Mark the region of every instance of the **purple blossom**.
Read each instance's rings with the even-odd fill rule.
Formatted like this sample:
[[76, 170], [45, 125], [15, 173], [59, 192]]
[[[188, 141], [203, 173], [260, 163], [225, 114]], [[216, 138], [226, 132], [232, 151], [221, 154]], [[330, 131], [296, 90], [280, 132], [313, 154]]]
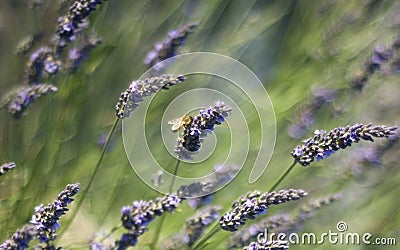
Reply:
[[9, 171], [15, 168], [16, 166], [17, 165], [13, 162], [7, 162], [9, 163], [5, 163], [0, 166], [0, 176], [5, 175]]
[[12, 114], [16, 118], [20, 118], [26, 111], [29, 108], [33, 101], [41, 97], [55, 92], [58, 90], [55, 86], [48, 84], [38, 84], [34, 85], [26, 85], [16, 89], [7, 94], [5, 98], [1, 101], [0, 107], [4, 109], [8, 112]]
[[304, 166], [309, 165], [314, 159], [321, 160], [329, 156], [333, 153], [340, 149], [344, 149], [361, 140], [374, 141], [372, 137], [381, 138], [387, 138], [394, 134], [397, 127], [375, 126], [371, 124], [364, 125], [362, 124], [356, 124], [352, 126], [339, 127], [332, 130], [328, 133], [322, 130], [316, 130], [313, 137], [303, 141], [303, 145], [297, 145], [291, 153], [296, 162], [298, 162]]
[[267, 192], [262, 194], [258, 191], [249, 192], [244, 196], [239, 197], [236, 201], [233, 202], [232, 210], [227, 213], [221, 217], [220, 221], [220, 225], [223, 230], [232, 232], [237, 230], [241, 225], [244, 225], [247, 219], [254, 219], [258, 216], [266, 213], [270, 206], [285, 203], [292, 200], [296, 200], [307, 195], [307, 193], [303, 190], [287, 189], [289, 190], [281, 190], [277, 192]]

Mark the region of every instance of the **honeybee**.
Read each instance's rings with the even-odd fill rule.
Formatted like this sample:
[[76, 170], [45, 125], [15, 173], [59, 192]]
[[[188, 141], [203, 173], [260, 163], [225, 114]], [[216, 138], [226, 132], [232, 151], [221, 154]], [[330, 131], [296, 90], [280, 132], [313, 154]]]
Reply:
[[182, 127], [190, 125], [193, 119], [192, 117], [188, 115], [184, 115], [183, 117], [174, 119], [170, 121], [168, 121], [168, 124], [172, 125], [172, 131], [174, 132], [178, 131]]

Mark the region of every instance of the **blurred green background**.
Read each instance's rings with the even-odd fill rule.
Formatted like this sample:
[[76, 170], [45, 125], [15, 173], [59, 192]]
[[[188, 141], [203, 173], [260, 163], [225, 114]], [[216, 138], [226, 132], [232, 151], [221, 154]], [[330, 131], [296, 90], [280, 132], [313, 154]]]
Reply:
[[[77, 40], [76, 45], [85, 37], [96, 34], [104, 41], [93, 51], [87, 61], [74, 73], [61, 73], [47, 81], [59, 87], [58, 93], [37, 100], [19, 121], [1, 109], [0, 134], [0, 162], [15, 161], [18, 167], [0, 179], [0, 241], [4, 241], [18, 228], [29, 221], [35, 206], [52, 202], [66, 184], [80, 182], [82, 188], [87, 185], [101, 152], [96, 140], [109, 131], [115, 119], [114, 107], [121, 92], [125, 90], [131, 81], [139, 78], [147, 69], [143, 62], [147, 52], [171, 30], [193, 22], [199, 22], [197, 30], [188, 37], [186, 44], [179, 49], [180, 53], [200, 51], [220, 53], [238, 60], [247, 66], [260, 78], [269, 94], [276, 113], [277, 137], [274, 154], [267, 170], [257, 182], [251, 185], [247, 181], [257, 150], [260, 123], [251, 107], [243, 106], [252, 140], [251, 151], [242, 171], [229, 185], [215, 194], [212, 204], [221, 204], [226, 211], [234, 199], [250, 190], [267, 191], [292, 161], [291, 150], [316, 129], [329, 129], [350, 124], [372, 122], [376, 124], [398, 125], [400, 116], [399, 73], [391, 68], [382, 68], [370, 77], [361, 92], [351, 88], [351, 79], [364, 70], [367, 61], [378, 44], [389, 48], [400, 32], [400, 3], [396, 1], [361, 0], [357, 1], [287, 1], [227, 1], [163, 1], [159, 0], [137, 1], [111, 0], [98, 8], [90, 17], [90, 26]], [[382, 162], [378, 164], [363, 163], [360, 172], [354, 173], [355, 153], [373, 144], [362, 142], [306, 168], [297, 166], [278, 188], [301, 188], [309, 192], [309, 197], [297, 202], [274, 207], [268, 214], [293, 211], [309, 199], [339, 192], [344, 196], [342, 200], [322, 209], [301, 228], [306, 232], [324, 232], [335, 229], [338, 221], [346, 221], [351, 232], [367, 232], [384, 237], [399, 237], [400, 220], [399, 207], [399, 146], [396, 142], [381, 154]], [[155, 199], [159, 194], [144, 184], [135, 174], [127, 159], [123, 145], [119, 123], [93, 184], [71, 226], [61, 234], [58, 244], [68, 249], [86, 247], [89, 237], [107, 232], [120, 223], [120, 208], [134, 200]], [[15, 53], [17, 45], [29, 35], [35, 35], [34, 49], [47, 43], [54, 36], [58, 16], [65, 15], [67, 9], [58, 6], [69, 6], [73, 1], [45, 1], [37, 8], [29, 8], [24, 0], [5, 0], [0, 2], [0, 92], [2, 96], [9, 90], [22, 84], [27, 57]], [[338, 94], [336, 99], [314, 112], [315, 122], [299, 139], [290, 138], [288, 131], [291, 123], [295, 121], [303, 107], [313, 99], [312, 90], [316, 87], [335, 89]], [[157, 111], [148, 115], [146, 131], [159, 130], [159, 124], [151, 121], [160, 121], [164, 104], [174, 93], [195, 87], [207, 87], [206, 80], [194, 77], [190, 87], [176, 86], [160, 95], [160, 104], [153, 109]], [[160, 238], [166, 239], [180, 230], [187, 218], [195, 213], [185, 202], [175, 214], [168, 214]], [[225, 249], [229, 232], [218, 232], [206, 249]], [[140, 237], [137, 249], [147, 249], [160, 218], [149, 225], [149, 232]], [[190, 170], [195, 174], [214, 167], [219, 161], [211, 159]], [[158, 160], [171, 172], [175, 163], [169, 155]], [[327, 244], [311, 247], [325, 249], [342, 249], [344, 246]], [[150, 147], [157, 151], [159, 141], [150, 139]], [[377, 249], [365, 246], [346, 246], [347, 249]], [[292, 246], [291, 249], [307, 249], [311, 246]], [[378, 139], [374, 147], [386, 143]], [[226, 128], [222, 126], [218, 131], [223, 135]], [[217, 146], [222, 153], [227, 145]], [[68, 216], [61, 220], [61, 229]], [[188, 174], [183, 167], [182, 175]]]

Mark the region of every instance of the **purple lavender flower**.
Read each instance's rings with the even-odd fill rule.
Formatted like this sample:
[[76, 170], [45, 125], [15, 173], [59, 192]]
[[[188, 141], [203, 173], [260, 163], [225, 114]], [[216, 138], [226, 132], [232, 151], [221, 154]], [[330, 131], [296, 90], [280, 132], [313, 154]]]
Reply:
[[247, 246], [242, 249], [245, 250], [282, 250], [289, 249], [289, 245], [287, 241], [274, 241], [270, 242], [266, 241], [267, 242], [252, 242]]
[[116, 116], [122, 119], [130, 116], [131, 112], [136, 109], [143, 100], [143, 98], [151, 95], [155, 93], [161, 89], [167, 89], [170, 87], [182, 82], [186, 80], [185, 76], [179, 75], [178, 76], [165, 74], [157, 77], [145, 78], [147, 79], [133, 81], [129, 86], [127, 90], [122, 93], [116, 106]]
[[7, 171], [14, 169], [16, 166], [14, 162], [7, 162], [9, 163], [5, 163], [0, 166], [0, 176], [5, 175], [7, 173], [9, 172]]
[[92, 36], [87, 43], [79, 47], [75, 47], [71, 49], [70, 48], [69, 54], [67, 68], [73, 72], [77, 70], [82, 63], [83, 62], [88, 59], [90, 52], [94, 49], [99, 45], [101, 44], [102, 40], [101, 38], [93, 37]]
[[219, 216], [219, 212], [221, 211], [222, 207], [218, 206], [210, 206], [202, 209], [197, 212], [194, 216], [187, 219], [185, 232], [186, 236], [185, 238], [187, 239], [185, 243], [189, 246], [190, 246], [196, 241], [197, 241], [204, 232], [208, 225], [210, 225], [213, 221], [217, 220]]
[[9, 93], [6, 96], [1, 102], [0, 107], [4, 109], [8, 112], [12, 114], [16, 118], [20, 118], [26, 111], [32, 103], [35, 100], [42, 96], [56, 92], [58, 90], [55, 86], [48, 84], [38, 84], [34, 85], [29, 85], [23, 86], [17, 89], [13, 90]]
[[169, 32], [167, 37], [161, 42], [155, 44], [154, 49], [147, 54], [144, 62], [149, 68], [160, 62], [171, 57], [175, 56], [178, 47], [185, 44], [188, 35], [194, 32], [195, 28], [197, 28], [198, 24], [189, 24], [184, 26], [177, 30], [173, 30]]
[[5, 242], [0, 245], [0, 249], [8, 250], [12, 250], [16, 249], [20, 250], [27, 249], [29, 246], [30, 241], [34, 239], [38, 233], [33, 225], [26, 225], [19, 229], [12, 235], [10, 239], [6, 240]]
[[121, 218], [123, 227], [128, 230], [128, 233], [124, 233], [121, 238], [121, 239], [115, 242], [115, 246], [119, 249], [125, 249], [130, 246], [136, 246], [139, 236], [143, 234], [147, 231], [147, 226], [154, 220], [156, 216], [160, 216], [167, 212], [173, 212], [179, 205], [183, 200], [176, 195], [170, 195], [168, 194], [163, 197], [158, 197], [154, 202], [153, 200], [147, 201], [139, 200], [141, 201], [134, 201], [131, 206], [124, 206], [121, 210], [122, 216]]
[[201, 146], [201, 142], [203, 141], [207, 134], [214, 130], [215, 125], [218, 125], [225, 121], [226, 117], [231, 113], [232, 109], [224, 103], [220, 101], [216, 101], [214, 106], [200, 111], [199, 115], [191, 118], [191, 122], [185, 125], [182, 137], [178, 138], [178, 144], [175, 148], [175, 152], [180, 159], [192, 159], [191, 153], [199, 150]]
[[57, 46], [63, 47], [69, 43], [74, 41], [79, 33], [88, 26], [86, 18], [95, 10], [97, 6], [108, 0], [76, 0], [70, 8], [68, 15], [59, 18], [58, 21], [57, 33], [59, 38], [59, 45]]
[[55, 58], [53, 57], [51, 49], [47, 47], [40, 47], [34, 52], [30, 55], [28, 62], [25, 76], [25, 80], [27, 84], [32, 84], [30, 85], [38, 84], [46, 71], [49, 74], [56, 74], [60, 68], [60, 62], [55, 60]]
[[303, 144], [296, 147], [291, 153], [296, 162], [298, 162], [305, 167], [315, 160], [313, 159], [321, 160], [329, 156], [333, 153], [340, 149], [344, 149], [361, 140], [374, 141], [373, 137], [379, 138], [388, 137], [394, 134], [397, 127], [375, 126], [371, 124], [364, 125], [362, 124], [356, 124], [352, 126], [339, 127], [332, 130], [328, 133], [322, 130], [316, 130], [314, 133], [314, 137], [305, 140]]
[[280, 204], [285, 203], [292, 200], [297, 200], [302, 197], [309, 195], [303, 190], [287, 189], [289, 190], [281, 190], [277, 192], [267, 192], [262, 194], [258, 191], [249, 192], [244, 196], [239, 197], [233, 204], [232, 210], [221, 217], [220, 221], [220, 225], [223, 230], [232, 232], [237, 230], [241, 225], [244, 225], [247, 219], [254, 219], [261, 214], [265, 214], [271, 205], [276, 205]]
[[56, 231], [60, 226], [59, 220], [61, 216], [65, 214], [68, 210], [66, 207], [73, 201], [72, 197], [79, 192], [79, 184], [68, 184], [64, 190], [60, 193], [55, 201], [51, 204], [44, 206], [43, 204], [35, 208], [35, 213], [32, 217], [30, 223], [35, 226], [36, 231], [37, 229], [39, 241], [42, 243], [47, 243], [56, 239], [57, 237]]
[[10, 250], [19, 249], [27, 249], [31, 240], [38, 238], [40, 243], [34, 249], [57, 249], [49, 243], [57, 238], [56, 230], [60, 227], [59, 218], [69, 210], [66, 208], [73, 200], [71, 197], [77, 194], [79, 190], [79, 184], [68, 184], [64, 190], [59, 194], [57, 198], [52, 204], [48, 204], [47, 206], [41, 205], [35, 208], [35, 212], [31, 219], [30, 223], [24, 226], [13, 234], [11, 238], [0, 245], [0, 249]]

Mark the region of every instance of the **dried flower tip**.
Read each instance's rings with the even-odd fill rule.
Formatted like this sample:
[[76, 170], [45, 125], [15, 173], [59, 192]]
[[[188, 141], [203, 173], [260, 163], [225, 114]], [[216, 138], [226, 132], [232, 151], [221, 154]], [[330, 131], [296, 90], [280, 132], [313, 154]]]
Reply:
[[43, 204], [35, 208], [35, 213], [32, 217], [30, 221], [31, 224], [34, 225], [38, 233], [38, 238], [41, 243], [47, 243], [56, 239], [57, 237], [56, 231], [60, 225], [59, 220], [61, 216], [65, 214], [68, 210], [66, 207], [73, 201], [72, 197], [78, 193], [79, 189], [79, 183], [75, 184], [68, 184], [64, 190], [60, 193], [55, 201], [51, 204], [44, 206]]
[[182, 82], [186, 80], [185, 76], [179, 75], [178, 76], [166, 74], [157, 77], [145, 78], [147, 79], [133, 81], [130, 85], [127, 90], [122, 93], [116, 106], [116, 116], [122, 119], [130, 116], [131, 112], [136, 109], [141, 101], [143, 101], [143, 98], [151, 95], [155, 93], [161, 88], [167, 89], [170, 87]]
[[252, 242], [247, 246], [242, 249], [245, 250], [282, 250], [289, 249], [289, 245], [287, 241], [275, 241], [269, 242], [265, 241], [267, 242]]
[[116, 247], [119, 249], [124, 249], [127, 247], [136, 245], [138, 237], [143, 234], [147, 231], [147, 225], [153, 221], [156, 216], [161, 216], [165, 212], [173, 212], [179, 205], [183, 200], [176, 195], [170, 195], [168, 194], [163, 197], [158, 197], [154, 202], [153, 200], [147, 201], [139, 200], [141, 201], [134, 201], [133, 204], [134, 205], [122, 207], [121, 211], [122, 215], [121, 219], [122, 221], [122, 225], [130, 232], [123, 234], [120, 240], [115, 242]]
[[5, 163], [0, 166], [0, 176], [5, 175], [7, 173], [9, 172], [7, 171], [14, 169], [16, 166], [14, 162], [7, 162], [9, 163]]
[[97, 6], [108, 0], [76, 0], [70, 8], [68, 15], [59, 18], [58, 21], [57, 33], [59, 37], [59, 46], [63, 47], [69, 43], [75, 41], [78, 34], [84, 29], [88, 26], [86, 18], [91, 14], [91, 12], [95, 11]]
[[5, 109], [8, 112], [12, 114], [16, 118], [20, 118], [24, 114], [27, 109], [32, 103], [35, 100], [42, 96], [56, 92], [58, 89], [54, 85], [46, 84], [35, 84], [37, 85], [24, 86], [12, 91], [5, 97], [1, 103], [0, 107]]
[[184, 26], [177, 30], [173, 30], [169, 32], [167, 37], [161, 42], [155, 44], [154, 49], [147, 54], [144, 62], [149, 68], [160, 62], [176, 55], [177, 48], [181, 45], [183, 45], [186, 43], [186, 39], [188, 35], [194, 32], [198, 25], [196, 24], [189, 24]]
[[306, 166], [313, 162], [315, 158], [319, 160], [329, 156], [333, 153], [340, 149], [344, 149], [361, 140], [374, 141], [372, 137], [381, 138], [387, 138], [395, 133], [397, 127], [377, 126], [370, 124], [365, 125], [361, 124], [356, 124], [352, 126], [339, 127], [332, 130], [328, 133], [326, 131], [318, 130], [314, 131], [314, 137], [305, 140], [303, 144], [296, 147], [291, 153], [296, 162], [299, 162], [301, 165]]
[[288, 189], [290, 190], [281, 190], [277, 192], [267, 192], [262, 194], [258, 191], [250, 192], [245, 195], [240, 197], [233, 203], [233, 207], [231, 211], [222, 216], [220, 220], [220, 225], [223, 230], [234, 232], [242, 225], [244, 225], [247, 219], [254, 219], [261, 214], [265, 214], [269, 207], [269, 206], [274, 205], [285, 203], [292, 200], [296, 200], [307, 195], [309, 195], [303, 190]]

